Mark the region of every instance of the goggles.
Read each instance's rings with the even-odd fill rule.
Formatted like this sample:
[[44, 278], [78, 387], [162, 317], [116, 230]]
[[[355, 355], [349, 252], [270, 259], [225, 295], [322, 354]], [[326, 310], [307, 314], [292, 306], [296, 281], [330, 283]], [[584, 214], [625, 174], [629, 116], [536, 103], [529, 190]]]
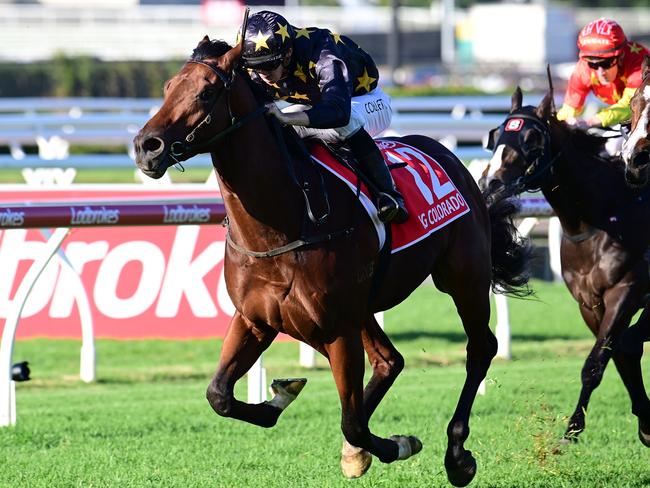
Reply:
[[604, 70], [610, 69], [617, 61], [617, 57], [611, 57], [609, 58], [604, 58], [600, 60], [596, 61], [587, 61], [588, 66], [594, 70], [598, 70], [600, 67]]
[[269, 72], [274, 70], [282, 63], [283, 54], [279, 53], [274, 55], [266, 56], [255, 58], [249, 58], [245, 57], [243, 58], [245, 66], [255, 71]]

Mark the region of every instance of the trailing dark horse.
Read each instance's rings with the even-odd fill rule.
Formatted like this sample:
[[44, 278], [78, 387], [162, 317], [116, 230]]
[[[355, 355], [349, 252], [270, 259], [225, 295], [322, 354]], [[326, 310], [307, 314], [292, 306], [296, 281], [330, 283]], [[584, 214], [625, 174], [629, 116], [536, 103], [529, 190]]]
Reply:
[[[274, 120], [263, 116], [264, 108], [246, 72], [238, 67], [241, 49], [205, 37], [179, 72], [165, 85], [164, 104], [135, 138], [138, 168], [155, 179], [162, 176], [168, 167], [201, 152], [210, 151], [229, 218], [224, 270], [227, 288], [236, 309], [225, 338], [218, 368], [207, 390], [207, 399], [216, 413], [268, 428], [275, 425], [281, 413], [300, 391], [306, 380], [274, 381], [274, 399], [258, 404], [248, 404], [233, 398], [233, 387], [281, 331], [310, 345], [328, 359], [339, 392], [342, 411], [342, 430], [346, 440], [341, 466], [348, 477], [360, 476], [368, 467], [372, 455], [387, 463], [416, 454], [422, 446], [415, 437], [394, 436], [386, 440], [370, 433], [367, 422], [405, 364], [403, 359], [374, 319], [373, 314], [402, 302], [429, 274], [438, 288], [452, 296], [467, 335], [467, 376], [456, 409], [449, 424], [445, 466], [451, 483], [464, 487], [475, 476], [476, 462], [464, 445], [469, 433], [469, 415], [477, 390], [497, 350], [497, 341], [488, 326], [490, 312], [489, 291], [492, 285], [516, 293], [524, 289], [528, 277], [524, 274], [528, 248], [516, 238], [511, 218], [516, 209], [511, 202], [500, 202], [488, 208], [473, 178], [453, 154], [437, 142], [423, 136], [407, 136], [400, 140], [429, 154], [442, 165], [466, 201], [470, 212], [410, 247], [390, 256], [380, 281], [373, 277], [381, 266], [377, 232], [353, 192], [327, 171], [320, 174], [331, 207], [327, 219], [308, 219], [314, 209], [305, 202], [299, 171], [317, 171], [304, 162], [292, 163]], [[373, 370], [364, 391], [364, 348]]]
[[629, 185], [636, 188], [646, 186], [649, 180], [650, 162], [650, 57], [645, 56], [642, 66], [642, 83], [637, 89], [629, 104], [632, 111], [632, 118], [630, 131], [623, 146], [621, 154], [626, 166], [625, 177]]
[[[616, 158], [606, 160], [601, 157], [605, 139], [569, 126], [555, 117], [552, 93], [547, 94], [538, 107], [522, 106], [522, 94], [518, 87], [512, 98], [511, 110], [503, 124], [490, 134], [490, 147], [494, 152], [480, 185], [489, 187], [494, 198], [524, 191], [541, 190], [559, 218], [564, 232], [561, 244], [562, 275], [572, 295], [578, 303], [582, 317], [597, 339], [582, 369], [582, 387], [576, 409], [570, 418], [564, 439], [575, 439], [584, 430], [587, 406], [592, 393], [600, 383], [608, 361], [612, 357], [632, 400], [632, 412], [639, 418], [639, 437], [646, 446], [650, 445], [650, 404], [644, 390], [639, 363], [642, 351], [639, 329], [647, 330], [650, 315], [643, 298], [649, 290], [648, 264], [643, 256], [650, 243], [650, 194], [636, 194], [625, 185], [623, 162]], [[633, 315], [640, 309], [645, 309], [636, 325], [627, 330]]]

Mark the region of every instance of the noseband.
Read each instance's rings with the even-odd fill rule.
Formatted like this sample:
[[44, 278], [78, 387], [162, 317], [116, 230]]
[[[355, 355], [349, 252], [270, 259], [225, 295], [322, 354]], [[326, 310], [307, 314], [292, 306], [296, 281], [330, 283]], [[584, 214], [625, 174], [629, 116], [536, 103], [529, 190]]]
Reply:
[[[230, 103], [230, 90], [236, 75], [236, 69], [229, 75], [221, 69], [203, 61], [188, 60], [187, 64], [193, 63], [208, 67], [222, 81], [222, 87], [215, 99], [207, 114], [187, 135], [183, 141], [176, 141], [171, 144], [170, 149], [170, 156], [179, 166], [181, 162], [179, 158], [187, 159], [193, 155], [199, 154], [206, 151], [212, 144], [234, 131], [238, 129], [251, 120], [266, 112], [266, 108], [263, 104], [237, 121], [233, 114]], [[226, 104], [231, 124], [221, 131], [204, 141], [195, 142], [195, 133], [204, 125], [209, 125], [212, 121], [212, 113], [223, 95], [226, 95]]]

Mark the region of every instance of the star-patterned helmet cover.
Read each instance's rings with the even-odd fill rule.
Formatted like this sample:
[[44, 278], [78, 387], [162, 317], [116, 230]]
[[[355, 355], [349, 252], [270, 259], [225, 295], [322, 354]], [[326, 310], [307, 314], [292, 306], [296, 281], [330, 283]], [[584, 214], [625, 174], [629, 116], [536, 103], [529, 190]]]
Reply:
[[246, 27], [242, 57], [246, 66], [256, 70], [270, 71], [276, 68], [291, 45], [295, 34], [293, 27], [281, 15], [268, 11], [261, 11], [252, 15], [249, 19]]

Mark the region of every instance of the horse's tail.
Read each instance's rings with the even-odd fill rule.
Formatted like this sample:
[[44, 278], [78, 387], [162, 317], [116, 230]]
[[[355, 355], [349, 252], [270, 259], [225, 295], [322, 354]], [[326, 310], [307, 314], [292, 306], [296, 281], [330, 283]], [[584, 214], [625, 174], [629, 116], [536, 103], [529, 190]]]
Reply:
[[512, 296], [521, 297], [530, 296], [533, 292], [528, 285], [530, 277], [529, 265], [532, 252], [532, 247], [529, 241], [520, 235], [513, 221], [514, 215], [519, 211], [519, 205], [512, 199], [503, 198], [492, 201], [488, 200], [488, 210], [491, 226], [492, 290], [496, 293], [500, 293]]

